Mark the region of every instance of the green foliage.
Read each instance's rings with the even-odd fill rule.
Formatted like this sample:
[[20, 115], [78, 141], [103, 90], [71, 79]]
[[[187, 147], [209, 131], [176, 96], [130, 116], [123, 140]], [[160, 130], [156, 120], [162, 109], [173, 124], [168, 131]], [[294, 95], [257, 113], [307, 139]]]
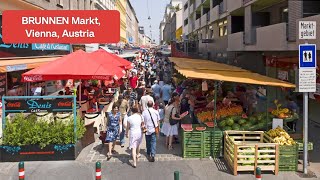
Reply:
[[[2, 144], [7, 145], [13, 146], [34, 145], [38, 145], [43, 148], [50, 144], [57, 144], [61, 145], [66, 144], [75, 144], [74, 129], [74, 121], [72, 116], [66, 119], [58, 119], [49, 121], [42, 119], [37, 119], [36, 115], [30, 115], [26, 117], [22, 114], [18, 114], [11, 120], [7, 120], [5, 128], [3, 134], [4, 136]], [[77, 139], [78, 140], [83, 137], [86, 130], [83, 122], [80, 117], [77, 117], [76, 131]]]

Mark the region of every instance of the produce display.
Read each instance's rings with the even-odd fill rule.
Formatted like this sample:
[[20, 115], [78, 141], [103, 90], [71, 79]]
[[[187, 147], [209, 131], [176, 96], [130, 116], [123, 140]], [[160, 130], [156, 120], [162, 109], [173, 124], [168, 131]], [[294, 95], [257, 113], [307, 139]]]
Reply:
[[267, 124], [268, 123], [272, 122], [272, 115], [268, 115], [267, 113], [262, 113], [248, 117], [244, 114], [241, 116], [230, 116], [225, 118], [218, 123], [219, 127], [224, 130], [244, 130], [248, 131], [253, 130], [257, 130], [265, 128]]
[[281, 108], [282, 104], [279, 104], [277, 99], [276, 101], [275, 99], [274, 103], [276, 107], [277, 108], [271, 111], [272, 115], [274, 115], [274, 116], [282, 119], [289, 118], [292, 116], [288, 108]]
[[[243, 107], [235, 104], [231, 104], [230, 106], [223, 106], [222, 104], [218, 104], [220, 105], [217, 105], [217, 112], [216, 114], [217, 120], [221, 120], [220, 119], [225, 117], [232, 116], [241, 115], [243, 112]], [[196, 111], [196, 115], [198, 119], [202, 122], [213, 121], [214, 119], [214, 109], [212, 108], [202, 108], [204, 109], [199, 109]]]
[[277, 129], [272, 129], [267, 132], [267, 136], [268, 135], [272, 138], [274, 142], [279, 144], [282, 145], [287, 145], [292, 146], [290, 145], [295, 145], [296, 143], [290, 136], [286, 131], [279, 127], [275, 128]]

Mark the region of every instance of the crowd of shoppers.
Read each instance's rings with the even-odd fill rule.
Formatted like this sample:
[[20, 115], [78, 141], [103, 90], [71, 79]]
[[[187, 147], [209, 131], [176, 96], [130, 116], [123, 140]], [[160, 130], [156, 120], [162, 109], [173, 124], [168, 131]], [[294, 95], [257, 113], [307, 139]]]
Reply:
[[108, 160], [113, 156], [115, 141], [119, 135], [121, 147], [124, 147], [125, 137], [129, 138], [129, 147], [131, 150], [133, 161], [132, 167], [137, 167], [137, 159], [141, 156], [140, 151], [140, 146], [142, 142], [143, 136], [145, 136], [147, 157], [150, 162], [155, 162], [157, 139], [161, 137], [158, 135], [166, 136], [166, 143], [165, 145], [168, 150], [173, 150], [173, 144], [178, 143], [178, 131], [180, 123], [172, 124], [171, 121], [174, 120], [178, 122], [189, 114], [183, 112], [190, 111], [192, 104], [188, 109], [184, 103], [182, 110], [180, 107], [180, 94], [176, 92], [176, 85], [172, 79], [172, 66], [167, 57], [157, 57], [153, 51], [141, 53], [139, 58], [132, 62], [134, 67], [127, 74], [122, 81], [119, 99], [113, 106], [112, 111], [107, 116], [107, 131], [106, 142], [109, 143]]

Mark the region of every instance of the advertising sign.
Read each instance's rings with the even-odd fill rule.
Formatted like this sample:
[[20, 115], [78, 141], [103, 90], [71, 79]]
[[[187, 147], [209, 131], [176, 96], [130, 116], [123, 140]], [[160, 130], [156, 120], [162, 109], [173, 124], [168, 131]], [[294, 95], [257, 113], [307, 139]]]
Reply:
[[58, 44], [42, 43], [35, 43], [37, 44], [32, 44], [32, 50], [57, 50], [66, 51], [70, 51], [70, 45], [68, 44]]
[[46, 100], [38, 99], [31, 99], [17, 100], [11, 99], [9, 100], [5, 100], [5, 108], [6, 112], [11, 113], [21, 113], [19, 112], [28, 113], [51, 112], [72, 112], [73, 108], [73, 103], [72, 99], [50, 99]]

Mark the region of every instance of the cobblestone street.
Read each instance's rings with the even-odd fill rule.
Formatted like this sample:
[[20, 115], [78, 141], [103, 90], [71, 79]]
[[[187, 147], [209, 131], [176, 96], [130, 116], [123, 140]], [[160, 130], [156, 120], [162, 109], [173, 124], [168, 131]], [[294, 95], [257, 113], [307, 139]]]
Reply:
[[[126, 139], [126, 144], [124, 148], [123, 147], [122, 149], [120, 145], [116, 145], [115, 150], [116, 152], [110, 160], [108, 161], [106, 156], [108, 147], [108, 144], [106, 144], [102, 145], [101, 141], [97, 138], [96, 137], [96, 141], [91, 148], [89, 152], [85, 158], [85, 162], [96, 162], [98, 161], [103, 162], [107, 161], [108, 162], [126, 162], [132, 158], [131, 155], [131, 150], [128, 148], [129, 144], [128, 139]], [[187, 160], [182, 158], [181, 145], [182, 144], [177, 144], [175, 145], [173, 150], [168, 151], [165, 147], [165, 137], [160, 136], [157, 141], [157, 154], [155, 160], [158, 161], [172, 161]], [[146, 157], [146, 149], [145, 138], [144, 136], [141, 146], [141, 151], [140, 149], [141, 156], [138, 161], [148, 161]]]

